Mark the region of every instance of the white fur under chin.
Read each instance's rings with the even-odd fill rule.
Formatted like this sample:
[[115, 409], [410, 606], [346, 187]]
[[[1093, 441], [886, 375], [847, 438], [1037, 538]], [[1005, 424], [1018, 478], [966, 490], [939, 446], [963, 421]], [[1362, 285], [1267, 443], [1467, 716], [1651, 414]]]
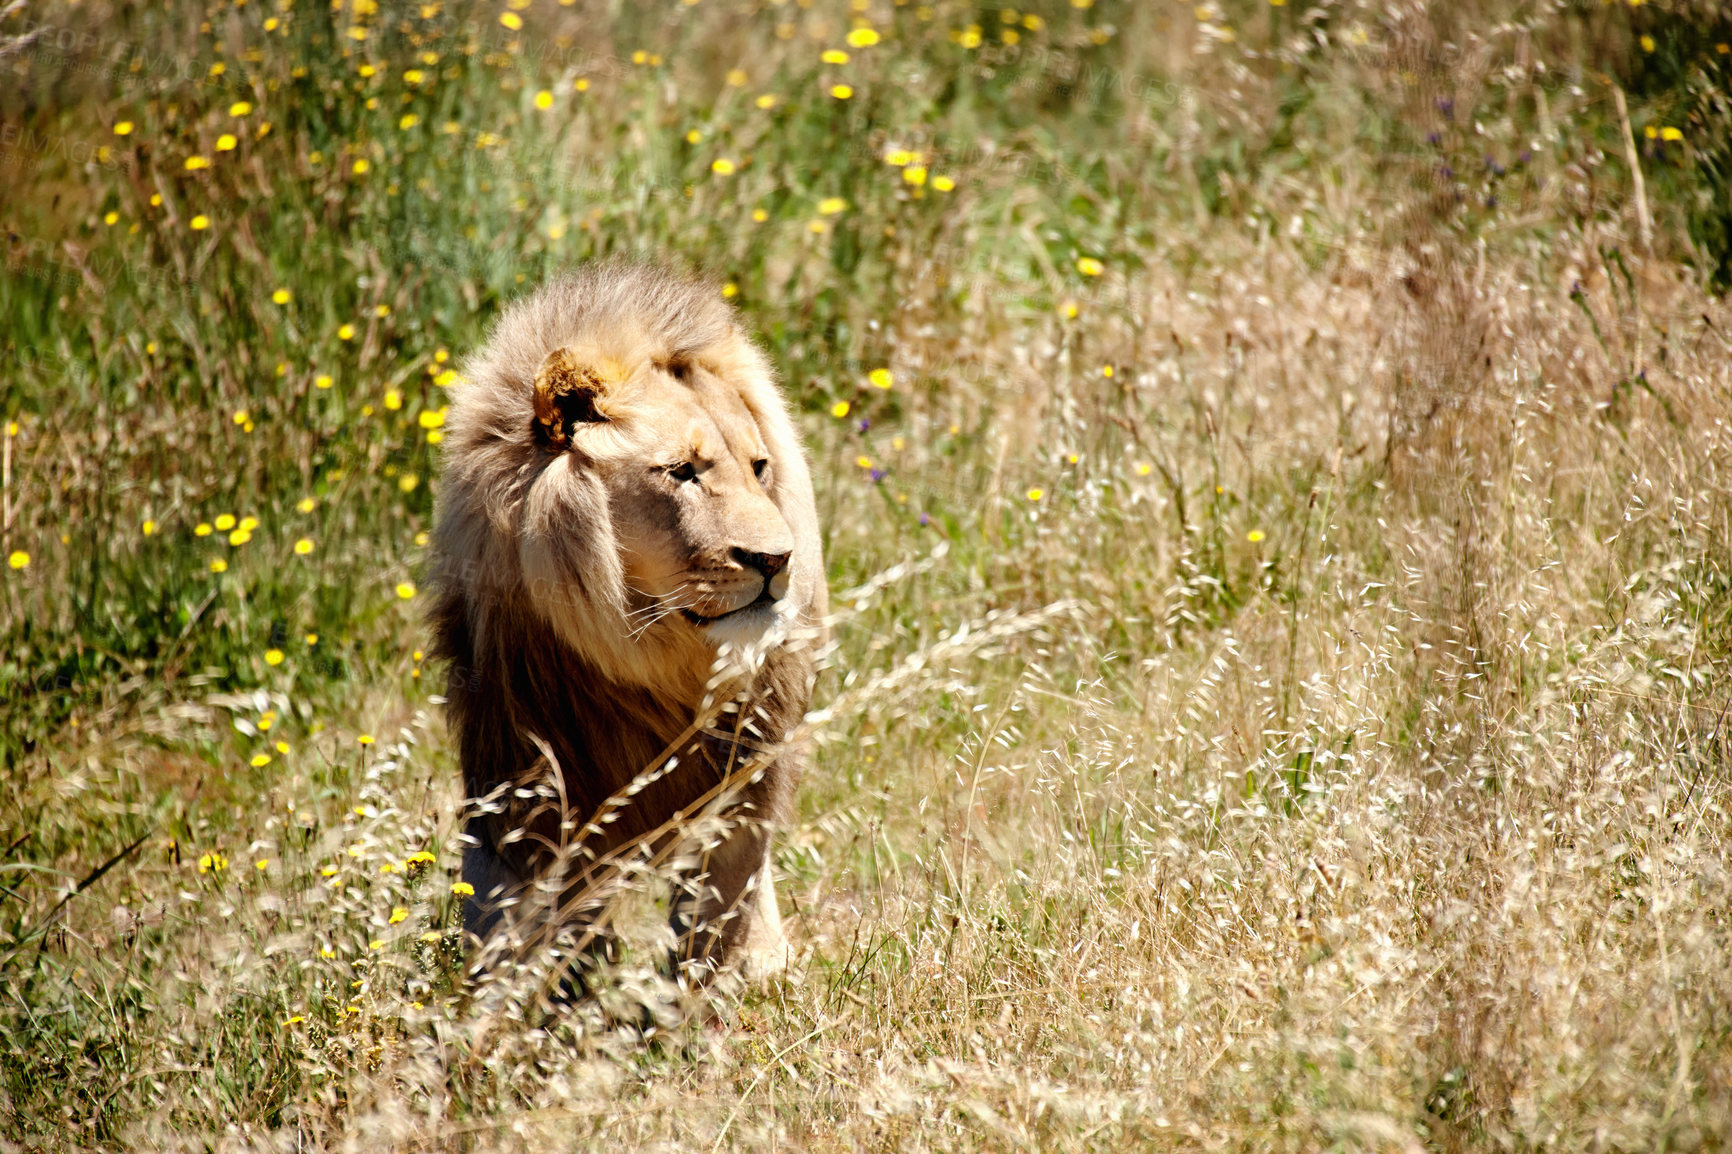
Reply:
[[701, 627], [706, 638], [718, 648], [718, 666], [737, 666], [742, 672], [754, 673], [761, 667], [766, 655], [788, 637], [787, 615], [780, 602], [755, 605], [710, 622]]

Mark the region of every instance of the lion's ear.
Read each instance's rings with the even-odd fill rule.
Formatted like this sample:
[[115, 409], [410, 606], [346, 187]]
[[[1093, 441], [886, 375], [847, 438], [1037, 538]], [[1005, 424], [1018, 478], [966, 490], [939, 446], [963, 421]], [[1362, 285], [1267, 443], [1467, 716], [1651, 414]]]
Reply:
[[607, 417], [597, 407], [597, 401], [608, 391], [608, 381], [597, 368], [581, 361], [570, 347], [562, 347], [549, 354], [534, 378], [534, 434], [540, 442], [552, 449], [563, 450], [569, 445], [572, 429], [578, 423], [607, 421]]

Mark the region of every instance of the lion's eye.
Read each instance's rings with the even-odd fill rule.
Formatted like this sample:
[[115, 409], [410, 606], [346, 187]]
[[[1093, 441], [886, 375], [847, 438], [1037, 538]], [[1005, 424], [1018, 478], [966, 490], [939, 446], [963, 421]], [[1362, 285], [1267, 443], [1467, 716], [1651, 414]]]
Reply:
[[754, 461], [752, 466], [754, 474], [759, 480], [763, 479], [767, 469], [768, 463], [767, 459], [759, 459]]
[[677, 465], [670, 467], [667, 471], [670, 477], [679, 482], [688, 482], [696, 479], [696, 468], [691, 462], [683, 462]]

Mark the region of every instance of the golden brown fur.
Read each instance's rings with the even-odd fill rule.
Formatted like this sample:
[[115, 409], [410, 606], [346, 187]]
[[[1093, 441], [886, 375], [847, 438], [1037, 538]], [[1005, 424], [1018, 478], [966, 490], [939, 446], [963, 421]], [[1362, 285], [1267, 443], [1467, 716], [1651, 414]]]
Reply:
[[[767, 869], [768, 827], [784, 815], [798, 771], [798, 751], [779, 746], [805, 713], [826, 600], [818, 526], [803, 449], [768, 366], [713, 286], [644, 266], [605, 264], [565, 276], [511, 307], [464, 370], [449, 409], [435, 543], [434, 651], [448, 663], [448, 713], [470, 798], [484, 799], [468, 820], [464, 877], [476, 888], [465, 922], [483, 937], [495, 932], [529, 882], [560, 870], [552, 890], [565, 896], [557, 921], [583, 924], [594, 912], [571, 901], [610, 875], [596, 860], [626, 849], [665, 855], [679, 839], [659, 831], [677, 815], [687, 820], [720, 786], [724, 818], [706, 831], [703, 853], [686, 853], [685, 875], [695, 899], [677, 904], [675, 924], [685, 955], [713, 965], [741, 954], [752, 969], [772, 967], [785, 949]], [[719, 701], [739, 703], [692, 736], [708, 687], [725, 666]], [[767, 745], [773, 753], [760, 773], [733, 773]]]

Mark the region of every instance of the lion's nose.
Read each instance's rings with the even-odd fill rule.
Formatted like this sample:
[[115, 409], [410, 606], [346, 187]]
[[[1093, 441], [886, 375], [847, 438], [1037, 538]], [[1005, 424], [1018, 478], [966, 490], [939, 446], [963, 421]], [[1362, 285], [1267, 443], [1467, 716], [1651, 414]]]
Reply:
[[753, 552], [735, 547], [732, 552], [734, 560], [744, 567], [757, 570], [767, 579], [775, 576], [785, 568], [791, 556], [790, 552], [770, 553]]

